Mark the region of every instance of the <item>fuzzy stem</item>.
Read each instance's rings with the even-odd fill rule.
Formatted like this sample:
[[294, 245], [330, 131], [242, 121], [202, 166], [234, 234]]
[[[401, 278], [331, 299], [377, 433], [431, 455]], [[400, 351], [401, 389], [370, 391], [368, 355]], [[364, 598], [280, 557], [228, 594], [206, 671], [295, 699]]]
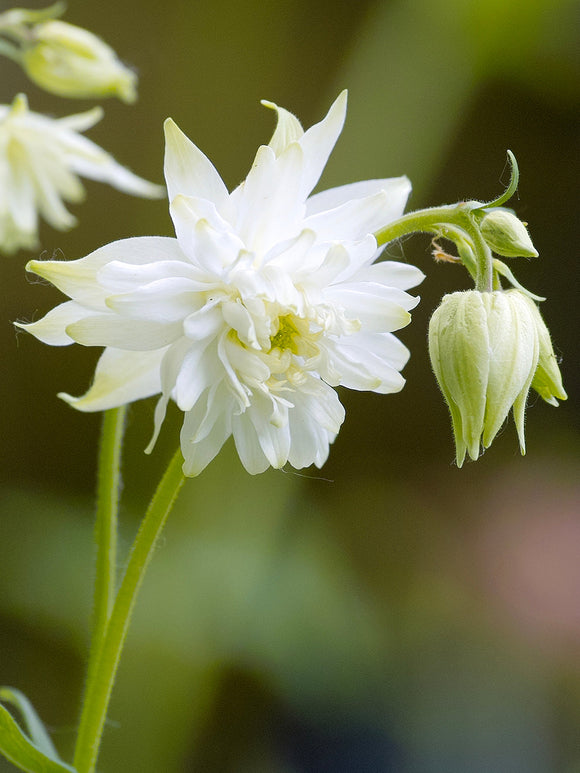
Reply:
[[122, 650], [126, 637], [133, 608], [146, 571], [154, 551], [155, 545], [171, 509], [185, 479], [182, 472], [183, 454], [177, 449], [154, 495], [132, 546], [127, 566], [109, 620], [96, 663], [87, 686], [75, 753], [74, 766], [78, 773], [93, 773], [95, 766], [111, 694]]

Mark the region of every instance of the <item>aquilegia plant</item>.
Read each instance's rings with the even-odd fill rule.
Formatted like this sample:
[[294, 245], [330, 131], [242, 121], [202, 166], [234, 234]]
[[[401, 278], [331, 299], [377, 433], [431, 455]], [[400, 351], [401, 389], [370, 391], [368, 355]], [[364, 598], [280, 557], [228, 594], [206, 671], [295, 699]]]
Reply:
[[[384, 245], [410, 232], [428, 232], [455, 243], [457, 255], [449, 255], [434, 241], [436, 258], [462, 264], [473, 278], [475, 289], [446, 295], [430, 322], [429, 348], [433, 369], [451, 413], [458, 465], [490, 445], [512, 407], [523, 454], [524, 450], [524, 411], [530, 386], [552, 405], [566, 398], [549, 335], [533, 295], [523, 288], [500, 257], [537, 255], [525, 227], [504, 205], [516, 190], [519, 170], [510, 153], [512, 176], [508, 189], [492, 203], [471, 201], [403, 214], [411, 184], [405, 177], [358, 182], [311, 195], [342, 128], [346, 112], [346, 92], [340, 95], [321, 122], [304, 131], [293, 114], [268, 102], [277, 114], [277, 125], [269, 144], [260, 147], [246, 179], [230, 193], [210, 161], [169, 118], [166, 123], [165, 179], [176, 237], [133, 237], [103, 246], [75, 261], [29, 261], [27, 269], [50, 281], [69, 298], [37, 322], [17, 324], [47, 344], [103, 347], [92, 386], [82, 397], [60, 396], [80, 411], [105, 411], [100, 459], [94, 625], [84, 699], [73, 765], [62, 762], [28, 700], [14, 688], [1, 688], [0, 699], [19, 710], [24, 728], [0, 705], [0, 751], [21, 770], [94, 772], [113, 683], [136, 597], [157, 539], [185, 478], [201, 473], [232, 435], [242, 464], [250, 474], [261, 473], [268, 468], [322, 466], [345, 417], [335, 386], [390, 394], [403, 388], [402, 370], [410, 353], [392, 333], [406, 325], [418, 300], [407, 292], [424, 278], [413, 265], [380, 259]], [[180, 443], [143, 519], [118, 588], [116, 574], [116, 529], [120, 456], [126, 404], [158, 394], [149, 452], [153, 450], [170, 399], [184, 412]]]

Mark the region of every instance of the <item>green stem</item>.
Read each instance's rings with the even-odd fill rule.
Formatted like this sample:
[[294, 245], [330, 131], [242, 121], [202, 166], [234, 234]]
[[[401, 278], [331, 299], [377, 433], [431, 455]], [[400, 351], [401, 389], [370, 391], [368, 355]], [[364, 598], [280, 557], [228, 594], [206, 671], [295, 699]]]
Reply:
[[97, 546], [96, 571], [94, 599], [91, 655], [100, 647], [115, 598], [117, 569], [117, 533], [119, 493], [121, 477], [120, 469], [122, 444], [126, 412], [126, 405], [104, 412], [99, 459], [97, 514], [95, 528], [95, 539]]
[[[430, 208], [408, 213], [376, 232], [375, 236], [379, 247], [408, 234], [421, 232], [434, 234], [447, 238], [456, 243], [464, 264], [475, 280], [477, 289], [481, 291], [491, 291], [493, 286], [493, 271], [492, 254], [473, 220], [471, 210], [482, 206], [477, 202], [467, 202], [454, 205]], [[466, 251], [462, 249], [461, 242], [469, 244], [472, 249], [474, 259], [466, 260]]]
[[473, 239], [477, 264], [477, 270], [476, 289], [481, 292], [491, 292], [493, 289], [493, 257], [490, 249], [476, 227], [473, 227], [470, 235]]
[[95, 766], [111, 694], [119, 662], [137, 595], [153, 553], [156, 543], [185, 478], [181, 469], [183, 461], [179, 448], [171, 461], [155, 493], [135, 539], [121, 585], [118, 592], [96, 663], [87, 685], [74, 759], [74, 766], [78, 773], [93, 773]]
[[434, 233], [446, 237], [446, 224], [454, 224], [460, 228], [470, 221], [466, 213], [459, 208], [462, 205], [453, 205], [451, 206], [435, 207], [411, 212], [390, 223], [382, 229], [375, 233], [375, 237], [379, 246], [386, 244], [405, 235], [421, 232], [426, 233]]

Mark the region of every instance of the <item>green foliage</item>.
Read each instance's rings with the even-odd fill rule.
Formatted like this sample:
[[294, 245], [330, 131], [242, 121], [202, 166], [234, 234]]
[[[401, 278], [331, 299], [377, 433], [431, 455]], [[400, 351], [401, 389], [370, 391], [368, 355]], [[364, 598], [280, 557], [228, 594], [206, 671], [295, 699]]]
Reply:
[[0, 690], [0, 700], [11, 704], [17, 708], [22, 715], [29, 738], [23, 731], [6, 708], [0, 705], [0, 752], [18, 768], [29, 773], [74, 773], [74, 768], [61, 761], [40, 719], [28, 699], [19, 691], [13, 688], [3, 687]]

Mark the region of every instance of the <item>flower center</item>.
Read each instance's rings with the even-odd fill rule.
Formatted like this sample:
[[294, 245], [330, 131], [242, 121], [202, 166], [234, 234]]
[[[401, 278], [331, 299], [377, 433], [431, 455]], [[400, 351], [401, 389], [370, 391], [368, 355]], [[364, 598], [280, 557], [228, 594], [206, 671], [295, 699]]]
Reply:
[[271, 348], [277, 348], [283, 351], [288, 350], [295, 354], [298, 354], [298, 343], [295, 336], [299, 336], [299, 332], [293, 321], [292, 315], [286, 315], [278, 318], [279, 329], [277, 333], [270, 338]]

